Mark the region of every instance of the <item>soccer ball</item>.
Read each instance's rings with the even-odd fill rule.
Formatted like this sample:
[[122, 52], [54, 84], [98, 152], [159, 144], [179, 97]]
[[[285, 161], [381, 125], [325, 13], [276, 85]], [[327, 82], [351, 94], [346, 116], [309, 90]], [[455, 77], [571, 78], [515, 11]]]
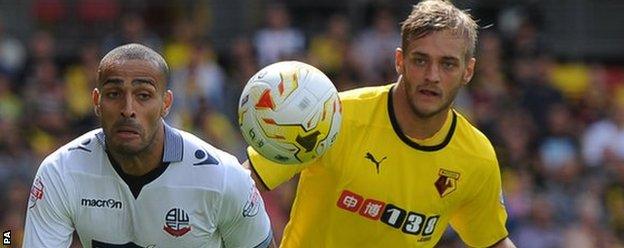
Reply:
[[298, 164], [310, 161], [324, 154], [336, 139], [341, 123], [341, 106], [337, 91], [330, 79], [322, 72], [313, 66], [297, 61], [285, 61], [272, 64], [260, 70], [248, 81], [240, 97], [238, 112], [238, 121], [244, 138], [256, 151], [266, 158], [275, 162], [283, 164]]

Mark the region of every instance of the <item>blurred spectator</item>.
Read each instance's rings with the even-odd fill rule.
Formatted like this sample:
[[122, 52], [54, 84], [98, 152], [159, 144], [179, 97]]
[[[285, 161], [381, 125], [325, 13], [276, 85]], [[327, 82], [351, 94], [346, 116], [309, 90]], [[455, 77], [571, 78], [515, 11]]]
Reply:
[[52, 26], [66, 17], [68, 7], [65, 1], [59, 0], [35, 0], [32, 6], [32, 14], [40, 23]]
[[505, 170], [502, 175], [505, 206], [506, 206], [508, 214], [508, 227], [510, 232], [513, 233], [522, 223], [524, 221], [530, 217], [532, 206], [532, 193], [534, 190], [533, 184], [534, 184], [533, 180], [530, 174], [527, 170], [518, 171], [514, 170]]
[[258, 61], [260, 66], [263, 67], [269, 64], [282, 60], [294, 59], [301, 56], [305, 47], [305, 38], [300, 30], [290, 26], [290, 15], [286, 7], [280, 4], [274, 4], [267, 7], [265, 14], [266, 26], [255, 33], [254, 44], [258, 53]]
[[524, 19], [520, 24], [513, 38], [513, 43], [512, 52], [515, 57], [525, 57], [523, 56], [531, 57], [539, 55], [543, 48], [540, 43], [536, 26], [529, 19]]
[[550, 76], [550, 80], [554, 86], [568, 98], [573, 101], [579, 101], [589, 86], [590, 76], [590, 68], [583, 63], [567, 63], [565, 64], [561, 63], [553, 66]]
[[598, 200], [595, 196], [588, 194], [580, 194], [575, 205], [577, 211], [578, 221], [576, 221], [567, 227], [564, 233], [564, 241], [562, 245], [564, 247], [574, 248], [595, 247], [614, 247], [616, 245], [610, 237], [612, 234], [605, 230], [601, 220], [600, 212], [602, 212], [600, 204]]
[[198, 39], [197, 35], [195, 32], [194, 24], [189, 20], [183, 18], [176, 21], [172, 28], [172, 34], [171, 41], [167, 42], [164, 49], [164, 57], [167, 61], [172, 71], [180, 69], [188, 64], [194, 51], [194, 41]]
[[251, 40], [245, 37], [237, 37], [230, 47], [224, 61], [227, 77], [225, 87], [225, 99], [231, 103], [236, 103], [227, 105], [221, 110], [232, 120], [237, 120], [238, 116], [238, 101], [243, 89], [247, 82], [259, 69], [253, 46]]
[[189, 61], [186, 66], [172, 72], [172, 90], [178, 94], [174, 94], [175, 103], [172, 108], [173, 117], [181, 126], [189, 128], [192, 127], [192, 119], [197, 115], [201, 115], [200, 110], [205, 110], [204, 104], [210, 105], [212, 109], [221, 109], [224, 105], [224, 100], [223, 96], [224, 92], [225, 77], [223, 69], [216, 62], [216, 55], [210, 44], [203, 42], [199, 42], [194, 45]]
[[574, 135], [576, 131], [574, 127], [575, 123], [566, 105], [560, 104], [551, 106], [547, 114], [546, 136], [541, 141], [539, 147], [539, 152], [540, 158], [544, 166], [545, 173], [552, 175], [558, 174], [561, 168], [573, 160], [577, 160], [578, 149], [578, 145], [574, 139]]
[[622, 211], [624, 208], [624, 160], [619, 160], [611, 165], [607, 172], [612, 176], [607, 177], [607, 180], [603, 195], [603, 200], [606, 211], [608, 225], [615, 234], [621, 245], [624, 241], [624, 211]]
[[582, 137], [583, 158], [588, 166], [600, 166], [611, 161], [624, 161], [624, 101], [617, 101], [613, 107], [609, 117], [603, 119], [591, 124], [587, 127], [586, 131]]
[[15, 123], [22, 117], [23, 111], [23, 106], [21, 101], [19, 98], [20, 96], [16, 94], [12, 91], [10, 78], [6, 75], [0, 73], [0, 121]]
[[114, 21], [114, 19], [118, 17], [119, 13], [119, 6], [117, 0], [78, 0], [76, 8], [78, 16], [82, 22], [86, 22], [90, 24], [102, 24]]
[[578, 104], [578, 108], [577, 115], [579, 120], [583, 125], [587, 125], [597, 121], [605, 117], [609, 111], [611, 105], [614, 100], [609, 97], [604, 97], [612, 94], [609, 85], [609, 81], [607, 78], [607, 68], [602, 64], [594, 64], [590, 66], [589, 79], [588, 83], [592, 87], [586, 87], [585, 91], [582, 96]]
[[219, 111], [212, 105], [205, 102], [206, 98], [201, 98], [197, 114], [193, 115], [193, 125], [199, 134], [199, 136], [205, 139], [216, 147], [218, 147], [242, 160], [246, 158], [244, 142], [238, 128], [234, 126], [228, 117]]
[[74, 64], [67, 68], [64, 75], [65, 84], [64, 86], [65, 102], [72, 125], [73, 129], [84, 131], [92, 130], [95, 126], [95, 121], [92, 104], [91, 93], [92, 89], [97, 85], [97, 69], [99, 62], [99, 47], [94, 43], [88, 43], [81, 48], [79, 60]]
[[497, 131], [493, 137], [500, 138], [499, 142], [496, 143], [502, 146], [501, 153], [505, 154], [502, 159], [503, 163], [512, 168], [522, 170], [526, 170], [532, 162], [533, 158], [531, 146], [534, 141], [535, 136], [534, 127], [530, 117], [522, 109], [510, 109], [507, 113], [502, 113], [502, 117], [498, 120]]
[[542, 196], [539, 196], [533, 199], [531, 214], [530, 218], [526, 219], [526, 223], [522, 226], [512, 238], [518, 247], [529, 248], [555, 248], [562, 247], [563, 238], [561, 234], [560, 226], [555, 223], [553, 212], [553, 206], [550, 204], [548, 199]]
[[350, 28], [347, 19], [342, 15], [332, 15], [328, 20], [325, 31], [319, 35], [313, 37], [310, 44], [308, 57], [311, 62], [331, 78], [332, 78], [339, 74], [343, 68], [343, 64], [345, 63], [345, 57], [348, 56], [350, 37]]
[[29, 134], [28, 141], [34, 152], [36, 158], [41, 159], [48, 154], [58, 148], [62, 141], [68, 138], [70, 127], [66, 113], [64, 84], [59, 78], [57, 65], [48, 59], [40, 62], [35, 69], [34, 74], [28, 78], [23, 92], [25, 104], [29, 107], [25, 113], [29, 118]]
[[24, 91], [25, 101], [29, 107], [28, 114], [33, 117], [36, 125], [47, 130], [52, 131], [63, 129], [65, 123], [64, 119], [66, 106], [64, 105], [66, 96], [63, 87], [63, 83], [59, 78], [57, 65], [48, 60], [40, 63], [35, 70], [34, 75], [27, 80], [26, 87]]
[[395, 49], [400, 46], [401, 42], [400, 34], [394, 17], [388, 9], [384, 8], [378, 8], [374, 14], [371, 27], [368, 27], [359, 33], [353, 43], [354, 45], [352, 52], [359, 69], [363, 82], [390, 82], [396, 79], [394, 64], [394, 59]]
[[[544, 127], [548, 126], [547, 121], [547, 115], [552, 105], [563, 103], [563, 95], [551, 85], [548, 76], [548, 68], [551, 63], [550, 58], [543, 56], [538, 59], [535, 59], [526, 57], [516, 58], [513, 65], [513, 79], [517, 85], [520, 95], [519, 104], [531, 114], [536, 126], [540, 127]], [[541, 130], [537, 130], [538, 132], [545, 131], [546, 129]], [[543, 136], [543, 133], [538, 134]]]
[[36, 73], [36, 69], [40, 64], [49, 62], [54, 64], [54, 66], [58, 66], [61, 64], [57, 56], [56, 41], [52, 33], [44, 30], [37, 30], [30, 38], [26, 62], [23, 69], [15, 82], [15, 89], [20, 92], [26, 84], [25, 82]]
[[22, 42], [8, 34], [5, 29], [4, 23], [0, 19], [0, 71], [4, 71], [11, 76], [15, 76], [23, 68], [26, 58], [26, 52]]
[[146, 28], [143, 17], [135, 13], [127, 13], [121, 17], [120, 30], [107, 36], [103, 43], [102, 51], [107, 52], [120, 45], [131, 43], [139, 43], [150, 47], [158, 52], [162, 51], [162, 41], [158, 36]]

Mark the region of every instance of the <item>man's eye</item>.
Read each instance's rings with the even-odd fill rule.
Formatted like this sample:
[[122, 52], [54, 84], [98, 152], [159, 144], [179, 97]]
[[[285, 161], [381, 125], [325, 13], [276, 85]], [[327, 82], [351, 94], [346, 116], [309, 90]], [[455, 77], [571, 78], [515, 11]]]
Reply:
[[455, 68], [456, 64], [451, 62], [445, 62], [442, 64], [444, 68], [449, 69]]
[[422, 58], [417, 58], [413, 61], [415, 61], [415, 64], [419, 65], [423, 65], [426, 64], [426, 60]]
[[109, 98], [113, 99], [119, 97], [120, 93], [119, 95], [119, 92], [107, 92], [106, 95], [107, 98]]
[[139, 100], [144, 100], [142, 101], [149, 100], [151, 97], [151, 95], [146, 93], [140, 93], [137, 95]]

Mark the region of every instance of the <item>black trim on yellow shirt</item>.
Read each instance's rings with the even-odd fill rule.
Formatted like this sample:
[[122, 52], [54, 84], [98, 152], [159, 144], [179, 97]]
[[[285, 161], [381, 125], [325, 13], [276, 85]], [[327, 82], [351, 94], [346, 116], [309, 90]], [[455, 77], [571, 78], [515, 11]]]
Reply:
[[439, 150], [445, 147], [450, 141], [454, 133], [456, 126], [457, 118], [456, 113], [452, 110], [452, 121], [451, 126], [444, 140], [440, 144], [431, 146], [427, 146], [416, 143], [404, 134], [401, 129], [399, 125], [393, 110], [392, 92], [396, 86], [392, 86], [388, 93], [388, 102], [387, 104], [388, 108], [388, 112], [392, 126], [394, 130], [397, 135], [403, 142], [412, 147], [418, 150], [430, 152]]

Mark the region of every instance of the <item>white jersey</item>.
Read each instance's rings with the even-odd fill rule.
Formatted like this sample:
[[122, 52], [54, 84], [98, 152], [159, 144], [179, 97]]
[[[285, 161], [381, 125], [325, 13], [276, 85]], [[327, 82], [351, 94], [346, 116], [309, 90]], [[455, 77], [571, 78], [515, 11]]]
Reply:
[[24, 247], [69, 247], [75, 229], [84, 247], [261, 247], [267, 247], [272, 239], [270, 224], [263, 202], [247, 170], [243, 169], [235, 157], [215, 148], [190, 134], [165, 125], [165, 144], [162, 168], [153, 171], [144, 176], [135, 177], [125, 174], [118, 166], [111, 163], [105, 151], [103, 130], [99, 129], [87, 133], [64, 146], [47, 157], [42, 163], [34, 180], [29, 201], [25, 226]]

